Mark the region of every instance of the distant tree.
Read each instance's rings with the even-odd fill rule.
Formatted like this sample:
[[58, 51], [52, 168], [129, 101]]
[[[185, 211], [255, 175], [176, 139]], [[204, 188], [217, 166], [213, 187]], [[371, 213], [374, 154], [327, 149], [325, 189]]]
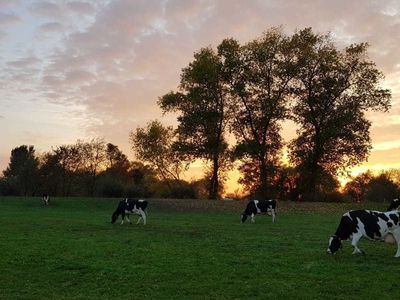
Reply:
[[9, 164], [5, 171], [3, 172], [4, 178], [9, 184], [19, 195], [26, 196], [34, 194], [37, 188], [38, 178], [38, 171], [39, 161], [35, 154], [34, 146], [21, 145], [23, 146], [16, 147], [12, 150]]
[[57, 173], [60, 169], [61, 185], [61, 195], [66, 196], [70, 196], [74, 187], [76, 190], [75, 180], [78, 176], [80, 171], [83, 167], [82, 159], [79, 148], [76, 144], [74, 145], [65, 145], [59, 146], [53, 150], [54, 154], [54, 158], [51, 159], [58, 162], [56, 163], [52, 162], [52, 168], [56, 170], [52, 171]]
[[108, 142], [105, 146], [105, 153], [104, 162], [101, 167], [98, 173], [96, 181], [96, 194], [100, 196], [113, 197], [121, 197], [125, 195], [125, 191], [131, 182], [130, 174], [129, 173], [131, 165], [126, 155], [122, 153], [118, 146]]
[[42, 154], [40, 158], [39, 174], [40, 180], [41, 193], [45, 193], [49, 194], [53, 196], [60, 195], [62, 187], [62, 182], [63, 178], [62, 175], [64, 172], [60, 164], [59, 156], [53, 151]]
[[242, 182], [252, 189], [257, 191], [264, 198], [271, 196], [270, 181], [275, 176], [283, 144], [280, 132], [281, 127], [280, 122], [284, 120], [288, 115], [287, 97], [290, 91], [290, 83], [295, 74], [292, 67], [296, 52], [291, 39], [284, 34], [280, 28], [272, 28], [264, 33], [261, 37], [243, 46], [233, 39], [224, 40], [218, 48], [219, 53], [224, 63], [225, 69], [225, 79], [229, 85], [231, 94], [230, 105], [232, 115], [230, 128], [236, 138], [237, 142], [234, 151], [236, 158], [240, 159], [243, 163], [240, 169], [243, 175]]
[[129, 170], [129, 177], [130, 179], [127, 188], [126, 192], [126, 196], [133, 197], [152, 197], [156, 192], [154, 189], [155, 183], [158, 181], [156, 172], [148, 165], [138, 161], [133, 161]]
[[382, 202], [389, 202], [393, 199], [398, 196], [399, 190], [399, 186], [394, 183], [391, 179], [389, 173], [383, 172], [378, 175], [372, 178], [369, 182], [367, 188], [366, 197], [365, 195], [367, 201]]
[[179, 92], [171, 92], [160, 98], [158, 103], [164, 112], [178, 112], [178, 117], [177, 140], [173, 145], [178, 151], [192, 159], [202, 159], [211, 163], [211, 171], [209, 175], [209, 184], [208, 199], [215, 199], [219, 197], [220, 187], [224, 171], [227, 166], [228, 145], [225, 139], [225, 130], [227, 122], [227, 109], [228, 91], [224, 81], [222, 59], [210, 48], [204, 48], [194, 54], [194, 60], [187, 67], [182, 70]]
[[105, 151], [106, 168], [104, 172], [112, 176], [117, 178], [122, 183], [126, 183], [129, 179], [129, 170], [131, 165], [126, 155], [122, 153], [122, 152], [117, 146], [110, 143], [107, 143]]
[[81, 160], [80, 166], [80, 170], [83, 174], [87, 176], [88, 192], [90, 196], [94, 196], [96, 189], [96, 182], [99, 172], [105, 169], [106, 163], [106, 146], [104, 140], [98, 138], [94, 138], [87, 142], [86, 141], [78, 140], [75, 146], [78, 150], [79, 156]]
[[179, 183], [181, 174], [188, 166], [180, 159], [180, 153], [176, 151], [172, 148], [175, 138], [175, 134], [172, 127], [165, 127], [158, 121], [152, 121], [144, 128], [138, 128], [130, 133], [130, 141], [134, 152], [137, 158], [142, 161], [149, 164], [158, 174], [162, 180], [164, 180], [170, 190], [173, 190], [173, 183]]
[[388, 111], [391, 95], [389, 90], [381, 88], [379, 83], [383, 76], [373, 62], [369, 60], [366, 53], [368, 45], [364, 43], [351, 45], [340, 51], [332, 43], [329, 35], [323, 35], [314, 33], [308, 28], [295, 33], [292, 40], [297, 46], [296, 63], [294, 67], [296, 71], [296, 77], [292, 85], [292, 96], [295, 100], [292, 112], [293, 119], [299, 126], [298, 135], [290, 144], [290, 155], [291, 161], [299, 170], [301, 177], [300, 187], [304, 197], [315, 200], [323, 173], [335, 176], [341, 171], [353, 166], [357, 165], [366, 159], [371, 149], [370, 129], [370, 122], [366, 119], [365, 112], [369, 110], [382, 111]]
[[385, 172], [389, 177], [396, 185], [400, 187], [400, 169], [396, 169], [392, 168], [393, 169], [390, 169]]
[[289, 166], [281, 166], [278, 171], [278, 175], [276, 185], [278, 189], [277, 196], [278, 199], [282, 199], [294, 201], [300, 200], [298, 191], [297, 184], [299, 179], [299, 175], [296, 168]]
[[368, 189], [368, 185], [372, 178], [373, 178], [373, 174], [369, 171], [362, 173], [353, 178], [348, 182], [346, 184], [344, 188], [344, 193], [351, 197], [353, 199], [358, 202], [366, 201], [366, 196]]

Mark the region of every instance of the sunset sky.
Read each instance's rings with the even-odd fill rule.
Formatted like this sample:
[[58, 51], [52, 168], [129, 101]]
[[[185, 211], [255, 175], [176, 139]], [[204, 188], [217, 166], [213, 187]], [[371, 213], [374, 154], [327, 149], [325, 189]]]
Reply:
[[[217, 46], [224, 38], [233, 37], [244, 43], [259, 36], [268, 28], [282, 25], [287, 33], [310, 26], [317, 32], [331, 32], [339, 48], [354, 42], [369, 42], [369, 56], [384, 73], [386, 78], [382, 85], [392, 91], [392, 107], [388, 113], [371, 113], [367, 115], [373, 124], [371, 129], [373, 148], [370, 158], [361, 168], [365, 169], [400, 168], [400, 1], [346, 1], [220, 0], [159, 0], [30, 1], [26, 0], [0, 0], [0, 171], [7, 167], [12, 148], [23, 144], [34, 145], [39, 154], [61, 144], [74, 143], [78, 138], [85, 139], [100, 137], [119, 146], [129, 157], [134, 158], [128, 142], [129, 131], [145, 124], [151, 120], [158, 119], [165, 124], [175, 125], [176, 115], [163, 116], [156, 103], [158, 97], [177, 87], [181, 70], [193, 59], [193, 53], [206, 45]], [[284, 128], [283, 135], [286, 141], [294, 136], [294, 128], [288, 123]]]

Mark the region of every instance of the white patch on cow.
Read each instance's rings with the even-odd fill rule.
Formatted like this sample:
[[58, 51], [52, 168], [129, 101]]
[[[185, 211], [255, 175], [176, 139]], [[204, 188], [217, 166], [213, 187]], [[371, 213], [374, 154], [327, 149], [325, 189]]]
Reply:
[[330, 237], [328, 244], [328, 246], [327, 253], [331, 254], [331, 250], [329, 248], [330, 244], [331, 245], [333, 238], [334, 237]]
[[384, 239], [385, 235], [388, 233], [389, 229], [386, 221], [380, 218], [378, 218], [378, 220], [377, 224], [378, 224], [380, 228], [379, 232], [380, 231], [381, 236], [374, 236], [374, 238], [379, 239]]
[[259, 201], [257, 200], [253, 200], [258, 214], [262, 212], [261, 211], [258, 205]]
[[395, 238], [394, 237], [392, 233], [389, 233], [385, 235], [384, 238], [384, 242], [390, 244], [395, 244], [397, 243]]

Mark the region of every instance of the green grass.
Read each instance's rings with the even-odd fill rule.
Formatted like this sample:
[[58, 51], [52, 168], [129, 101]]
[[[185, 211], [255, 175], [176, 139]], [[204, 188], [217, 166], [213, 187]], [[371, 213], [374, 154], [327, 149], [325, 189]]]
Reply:
[[362, 240], [359, 245], [367, 255], [356, 256], [351, 254], [351, 245], [346, 241], [342, 251], [333, 257], [326, 254], [328, 238], [336, 229], [341, 213], [280, 213], [276, 223], [272, 225], [270, 217], [258, 216], [255, 224], [240, 224], [238, 214], [234, 212], [218, 213], [170, 211], [159, 209], [150, 202], [147, 226], [110, 224], [110, 218], [118, 200], [70, 199], [54, 199], [50, 207], [43, 207], [38, 199], [0, 198], [0, 299], [7, 299], [343, 299], [400, 299], [400, 260], [393, 257], [396, 250], [395, 246]]

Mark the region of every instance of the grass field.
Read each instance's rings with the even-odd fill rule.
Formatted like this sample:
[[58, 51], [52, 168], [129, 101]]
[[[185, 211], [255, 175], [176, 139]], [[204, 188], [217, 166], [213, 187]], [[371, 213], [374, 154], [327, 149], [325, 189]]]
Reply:
[[334, 256], [326, 255], [328, 237], [334, 233], [341, 215], [352, 205], [326, 204], [327, 210], [323, 209], [324, 204], [313, 204], [321, 209], [307, 212], [307, 204], [298, 204], [298, 213], [295, 209], [280, 209], [275, 225], [271, 223], [271, 217], [258, 216], [255, 224], [240, 224], [238, 211], [245, 203], [233, 204], [231, 209], [214, 209], [207, 211], [207, 201], [202, 204], [204, 209], [191, 209], [184, 206], [163, 205], [162, 200], [150, 201], [147, 226], [110, 224], [110, 217], [117, 204], [118, 199], [54, 199], [50, 207], [43, 207], [38, 198], [4, 198], [0, 199], [0, 299], [379, 299], [400, 299], [400, 259], [393, 258], [396, 246], [362, 240], [359, 245], [367, 255], [353, 256], [350, 244], [346, 241], [341, 252]]

